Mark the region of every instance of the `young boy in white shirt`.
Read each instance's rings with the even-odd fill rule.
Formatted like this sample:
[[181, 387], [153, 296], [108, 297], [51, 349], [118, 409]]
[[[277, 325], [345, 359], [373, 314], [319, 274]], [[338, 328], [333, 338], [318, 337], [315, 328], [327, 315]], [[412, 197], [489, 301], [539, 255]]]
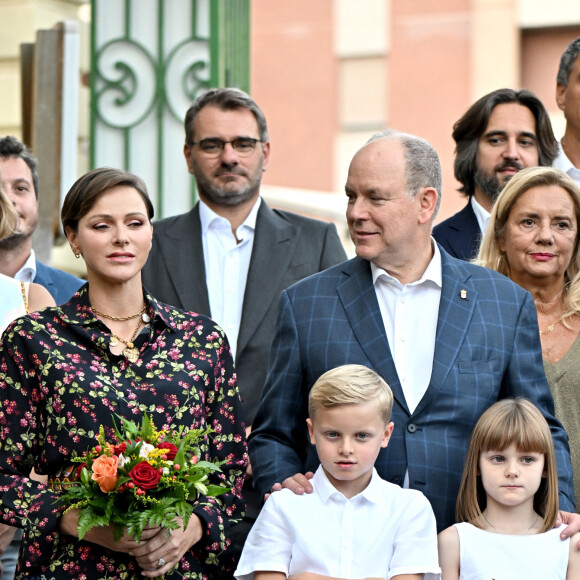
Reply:
[[288, 577], [304, 580], [331, 578], [378, 578], [398, 580], [437, 580], [441, 577], [438, 564], [436, 524], [430, 504], [420, 491], [401, 488], [381, 479], [373, 467], [381, 448], [387, 447], [394, 425], [390, 420], [393, 401], [392, 392], [384, 380], [369, 368], [359, 365], [344, 365], [324, 373], [312, 387], [309, 397], [309, 418], [307, 423], [311, 441], [316, 447], [321, 464], [311, 481], [315, 490], [311, 494], [297, 495], [286, 489], [273, 493], [266, 502], [246, 541], [235, 576], [239, 580], [283, 580]]

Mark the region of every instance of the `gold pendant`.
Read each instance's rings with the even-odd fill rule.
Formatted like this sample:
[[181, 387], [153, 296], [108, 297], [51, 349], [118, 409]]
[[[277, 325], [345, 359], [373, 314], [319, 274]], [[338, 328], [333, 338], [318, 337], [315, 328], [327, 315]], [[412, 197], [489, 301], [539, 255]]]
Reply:
[[125, 348], [123, 351], [123, 355], [131, 362], [133, 363], [137, 361], [139, 357], [139, 351], [135, 348]]

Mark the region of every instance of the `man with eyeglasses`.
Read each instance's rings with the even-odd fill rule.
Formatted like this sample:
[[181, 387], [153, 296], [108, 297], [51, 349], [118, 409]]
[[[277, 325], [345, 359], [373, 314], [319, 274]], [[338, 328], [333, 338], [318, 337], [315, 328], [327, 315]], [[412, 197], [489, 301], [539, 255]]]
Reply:
[[[163, 302], [211, 316], [226, 331], [235, 360], [239, 387], [248, 433], [257, 409], [265, 377], [280, 293], [295, 282], [345, 260], [346, 256], [334, 225], [283, 211], [270, 209], [260, 195], [261, 176], [268, 166], [270, 147], [265, 116], [253, 99], [238, 88], [210, 89], [195, 100], [186, 113], [184, 153], [189, 172], [195, 177], [199, 200], [189, 213], [164, 219], [154, 224], [153, 247], [143, 274], [144, 285], [155, 297]], [[244, 490], [248, 516], [234, 531], [233, 543], [239, 551], [259, 510], [260, 500], [251, 488], [251, 469]]]

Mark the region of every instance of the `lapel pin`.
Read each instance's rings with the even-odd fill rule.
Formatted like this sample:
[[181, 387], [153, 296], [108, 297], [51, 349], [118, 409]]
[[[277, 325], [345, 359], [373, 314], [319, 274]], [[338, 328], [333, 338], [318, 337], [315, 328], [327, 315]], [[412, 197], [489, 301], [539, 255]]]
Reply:
[[460, 292], [460, 298], [464, 300], [467, 298], [467, 291], [465, 289], [461, 289]]

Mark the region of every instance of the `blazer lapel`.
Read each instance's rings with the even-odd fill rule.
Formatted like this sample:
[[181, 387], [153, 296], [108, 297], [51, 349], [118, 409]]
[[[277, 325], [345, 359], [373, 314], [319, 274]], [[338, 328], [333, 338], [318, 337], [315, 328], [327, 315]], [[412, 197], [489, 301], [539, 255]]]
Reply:
[[[175, 222], [175, 226], [165, 233], [160, 245], [171, 279], [181, 300], [183, 309], [192, 311], [210, 316], [210, 309], [203, 253], [201, 226], [199, 214], [199, 204], [197, 203], [192, 210]], [[191, 272], [195, 273], [192, 277]]]
[[409, 412], [390, 350], [375, 290], [373, 285], [369, 262], [359, 258], [355, 258], [344, 264], [344, 279], [337, 287], [337, 292], [356, 338], [375, 370], [388, 382], [395, 398], [404, 410]]
[[257, 216], [254, 241], [244, 296], [243, 307], [237, 346], [237, 354], [241, 353], [253, 335], [274, 301], [279, 302], [281, 282], [289, 267], [299, 240], [299, 228], [279, 218], [262, 200]]
[[429, 386], [424, 396], [414, 412], [418, 412], [428, 405], [441, 387], [455, 363], [468, 331], [478, 297], [478, 292], [469, 282], [471, 274], [463, 268], [463, 262], [451, 258], [445, 251], [440, 248], [442, 263], [442, 286], [436, 337], [432, 374]]

